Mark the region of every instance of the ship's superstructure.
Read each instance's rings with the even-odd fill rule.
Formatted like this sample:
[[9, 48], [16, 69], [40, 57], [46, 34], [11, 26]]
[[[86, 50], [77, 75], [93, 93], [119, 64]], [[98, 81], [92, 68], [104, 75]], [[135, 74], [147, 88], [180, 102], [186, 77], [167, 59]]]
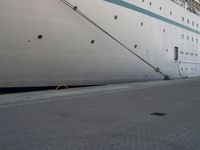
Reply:
[[181, 6], [182, 7], [183, 7], [189, 11], [199, 16], [200, 14], [200, 1], [198, 0], [173, 0], [171, 1]]
[[0, 0], [0, 83], [0, 87], [20, 87], [43, 86], [55, 86], [60, 84], [73, 85], [92, 85], [114, 83], [146, 80], [165, 79], [171, 79], [200, 76], [200, 4], [199, 0], [83, 0], [18, 0], [14, 1], [10, 0]]

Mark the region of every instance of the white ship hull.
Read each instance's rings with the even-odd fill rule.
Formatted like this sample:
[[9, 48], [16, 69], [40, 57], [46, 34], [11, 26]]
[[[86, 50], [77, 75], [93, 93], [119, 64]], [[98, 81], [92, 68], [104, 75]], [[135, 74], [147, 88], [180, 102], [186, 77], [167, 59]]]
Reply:
[[[171, 79], [186, 77], [200, 76], [199, 49], [199, 44], [190, 42], [185, 42], [181, 38], [182, 32], [191, 36], [189, 37], [199, 38], [199, 34], [181, 28], [139, 12], [113, 3], [114, 0], [110, 1], [96, 0], [69, 0], [67, 1], [75, 7], [75, 11], [59, 0], [0, 0], [0, 87], [21, 87], [44, 86], [54, 86], [62, 84], [71, 85], [92, 85], [114, 83], [136, 81], [162, 79], [167, 76]], [[149, 8], [149, 3], [145, 4], [141, 1], [134, 1], [126, 0], [132, 6], [136, 6], [168, 18], [167, 13], [163, 9], [163, 14], [159, 14], [159, 10], [154, 9], [161, 5], [167, 10], [172, 9], [174, 16], [170, 20], [177, 20], [175, 14], [181, 12], [199, 22], [199, 17], [191, 14], [186, 10], [168, 0], [152, 0], [153, 5]], [[198, 56], [185, 56], [179, 55], [178, 60], [174, 60], [174, 47], [178, 47], [180, 51], [190, 50], [190, 53], [198, 54]], [[79, 14], [84, 14], [87, 18]]]

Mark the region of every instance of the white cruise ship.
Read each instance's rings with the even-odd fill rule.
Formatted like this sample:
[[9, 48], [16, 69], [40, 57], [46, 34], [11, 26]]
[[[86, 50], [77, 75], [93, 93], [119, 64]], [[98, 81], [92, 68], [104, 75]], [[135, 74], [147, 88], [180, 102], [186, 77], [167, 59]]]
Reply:
[[195, 77], [200, 75], [200, 53], [200, 4], [198, 0], [13, 0], [0, 0], [0, 88], [21, 87], [56, 86], [62, 84], [74, 86], [85, 85], [94, 85], [148, 80], [165, 79], [173, 79], [189, 77]]

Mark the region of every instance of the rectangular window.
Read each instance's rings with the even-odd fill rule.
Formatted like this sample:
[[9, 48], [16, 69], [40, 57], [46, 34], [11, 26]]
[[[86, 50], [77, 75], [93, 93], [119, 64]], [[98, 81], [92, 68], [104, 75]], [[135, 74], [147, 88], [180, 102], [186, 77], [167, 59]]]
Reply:
[[174, 60], [178, 60], [178, 57], [179, 51], [178, 47], [174, 47]]

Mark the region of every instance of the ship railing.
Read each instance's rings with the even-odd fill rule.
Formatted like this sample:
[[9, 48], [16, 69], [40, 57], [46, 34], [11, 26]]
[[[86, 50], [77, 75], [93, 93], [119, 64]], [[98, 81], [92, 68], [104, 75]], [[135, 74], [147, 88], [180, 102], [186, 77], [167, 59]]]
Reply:
[[200, 16], [200, 3], [196, 1], [192, 0], [191, 1], [187, 1], [186, 6], [187, 10], [199, 16]]
[[185, 8], [185, 0], [171, 0], [171, 1], [180, 6]]
[[190, 12], [196, 15], [200, 16], [200, 2], [198, 2], [195, 0], [171, 0], [171, 1], [180, 6], [186, 9]]

